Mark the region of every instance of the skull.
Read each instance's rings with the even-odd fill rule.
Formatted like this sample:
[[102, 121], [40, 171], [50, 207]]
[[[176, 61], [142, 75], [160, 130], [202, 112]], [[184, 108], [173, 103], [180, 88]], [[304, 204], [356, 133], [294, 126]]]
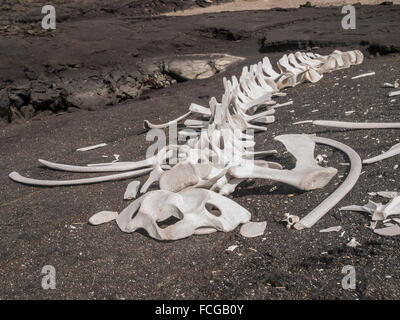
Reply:
[[[204, 189], [189, 189], [178, 193], [162, 190], [153, 191], [148, 193], [135, 201], [120, 213], [117, 219], [117, 223], [121, 230], [125, 232], [133, 232], [138, 229], [145, 229], [150, 236], [158, 240], [176, 240], [188, 237], [194, 234], [206, 234], [218, 231], [228, 232], [233, 230], [240, 224], [248, 222], [251, 217], [250, 212], [245, 209], [233, 201], [214, 192]], [[179, 221], [164, 228], [159, 226], [158, 224], [171, 218], [172, 217], [179, 219]]]

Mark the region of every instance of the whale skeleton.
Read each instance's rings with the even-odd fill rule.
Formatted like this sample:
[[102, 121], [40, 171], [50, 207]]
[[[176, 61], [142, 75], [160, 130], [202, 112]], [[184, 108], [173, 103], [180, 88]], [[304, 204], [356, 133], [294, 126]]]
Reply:
[[[303, 134], [282, 135], [275, 137], [296, 159], [296, 165], [292, 170], [285, 169], [278, 163], [254, 158], [276, 153], [276, 150], [254, 151], [255, 143], [252, 131], [268, 131], [265, 125], [274, 122], [276, 109], [293, 104], [293, 100], [279, 105], [273, 98], [287, 95], [279, 90], [306, 82], [319, 82], [325, 73], [362, 63], [364, 57], [359, 50], [345, 52], [335, 51], [330, 55], [324, 56], [316, 54], [299, 52], [283, 56], [277, 63], [279, 72], [275, 71], [267, 57], [256, 64], [243, 68], [240, 78], [223, 79], [224, 91], [220, 103], [214, 96], [210, 99], [208, 108], [192, 102], [188, 112], [173, 120], [163, 124], [154, 124], [146, 120], [143, 125], [147, 129], [163, 129], [183, 121], [186, 128], [178, 132], [180, 136], [192, 138], [182, 145], [169, 144], [164, 147], [154, 156], [141, 161], [75, 166], [39, 160], [42, 165], [57, 170], [75, 172], [123, 172], [118, 174], [91, 178], [61, 181], [30, 179], [13, 172], [9, 176], [12, 180], [29, 185], [52, 186], [94, 183], [134, 177], [149, 173], [149, 177], [140, 190], [141, 196], [120, 213], [116, 219], [118, 225], [123, 232], [132, 232], [138, 229], [145, 229], [150, 236], [159, 240], [177, 240], [196, 234], [206, 234], [218, 231], [233, 231], [238, 225], [250, 223], [251, 215], [247, 210], [225, 196], [234, 192], [239, 184], [250, 178], [261, 178], [290, 185], [302, 190], [323, 189], [338, 172], [335, 168], [322, 167], [315, 161], [314, 150], [317, 142], [336, 148], [348, 154], [352, 163], [351, 173], [344, 183], [314, 211], [295, 224], [296, 229], [311, 227], [350, 190], [359, 177], [360, 163], [354, 150], [336, 141]], [[139, 186], [136, 182], [127, 189], [126, 198], [130, 199], [136, 196]], [[179, 220], [174, 225], [163, 228], [158, 225], [171, 218]], [[165, 164], [176, 152], [179, 161], [171, 167]], [[157, 182], [160, 190], [147, 191]], [[193, 114], [198, 118], [189, 119]]]

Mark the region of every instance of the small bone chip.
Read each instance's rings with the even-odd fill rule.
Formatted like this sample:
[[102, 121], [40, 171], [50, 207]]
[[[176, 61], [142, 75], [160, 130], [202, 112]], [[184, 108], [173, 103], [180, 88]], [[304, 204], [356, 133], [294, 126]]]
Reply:
[[367, 73], [352, 77], [351, 79], [357, 79], [361, 78], [375, 75], [375, 72], [369, 72], [371, 73]]
[[399, 195], [399, 193], [395, 191], [380, 191], [376, 193], [378, 194], [378, 195], [385, 198], [389, 198], [392, 199]]
[[338, 232], [339, 232], [343, 229], [342, 228], [341, 226], [333, 226], [335, 227], [331, 227], [326, 229], [320, 230], [321, 233]]
[[118, 215], [118, 212], [106, 211], [102, 211], [95, 214], [89, 219], [89, 223], [93, 225], [98, 225], [106, 223], [112, 221], [116, 219]]
[[82, 148], [78, 149], [76, 150], [78, 151], [82, 151], [80, 152], [92, 150], [106, 146], [108, 145], [105, 143], [101, 143], [103, 144], [100, 144], [92, 146]]
[[395, 96], [396, 96], [400, 95], [400, 91], [394, 91], [390, 92], [388, 96], [390, 97]]
[[228, 251], [233, 252], [237, 247], [238, 249], [238, 245], [233, 245], [229, 247], [225, 250]]
[[139, 189], [140, 183], [140, 181], [132, 181], [132, 182], [128, 184], [127, 188], [124, 195], [124, 200], [130, 200], [136, 198]]
[[353, 238], [345, 245], [352, 248], [356, 248], [357, 246], [361, 246], [361, 244], [357, 241], [355, 240], [357, 239]]
[[394, 225], [385, 228], [375, 229], [374, 232], [379, 235], [384, 236], [396, 236], [400, 235], [400, 226], [398, 225]]
[[245, 237], [250, 238], [257, 237], [263, 235], [265, 231], [267, 224], [266, 220], [263, 222], [249, 222], [245, 224], [243, 224], [240, 230], [240, 234]]

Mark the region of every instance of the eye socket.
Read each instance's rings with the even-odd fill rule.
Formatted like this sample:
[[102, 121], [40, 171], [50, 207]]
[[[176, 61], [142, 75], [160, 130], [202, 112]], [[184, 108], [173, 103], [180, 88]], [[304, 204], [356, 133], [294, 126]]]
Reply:
[[181, 220], [181, 219], [178, 218], [174, 216], [172, 216], [167, 219], [162, 221], [158, 221], [156, 222], [159, 228], [164, 229], [175, 224]]
[[222, 213], [221, 212], [219, 208], [214, 205], [210, 203], [206, 203], [205, 206], [205, 207], [208, 211], [209, 212], [213, 215], [217, 217], [221, 216]]

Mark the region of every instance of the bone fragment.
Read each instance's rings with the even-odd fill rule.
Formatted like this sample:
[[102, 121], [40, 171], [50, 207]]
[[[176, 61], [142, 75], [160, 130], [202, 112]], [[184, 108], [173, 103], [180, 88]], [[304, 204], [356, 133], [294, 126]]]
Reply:
[[339, 232], [343, 229], [342, 228], [341, 226], [334, 226], [336, 227], [332, 227], [325, 229], [320, 230], [319, 232], [324, 233], [335, 232]]
[[400, 91], [393, 91], [389, 93], [388, 96], [391, 97], [400, 95]]
[[361, 78], [375, 75], [375, 72], [369, 72], [371, 73], [367, 73], [352, 77], [351, 79], [357, 79]]
[[100, 144], [99, 144], [91, 146], [80, 148], [75, 151], [77, 151], [81, 152], [93, 150], [99, 148], [106, 146], [108, 145], [106, 143], [102, 143]]
[[352, 248], [356, 248], [357, 246], [361, 246], [361, 244], [357, 241], [355, 240], [357, 239], [353, 238], [345, 245]]
[[386, 236], [396, 236], [400, 235], [400, 226], [398, 225], [394, 225], [384, 228], [374, 229], [374, 232], [379, 235]]
[[371, 164], [397, 155], [400, 154], [400, 147], [393, 148], [393, 146], [390, 150], [379, 155], [365, 160], [363, 160], [363, 164]]
[[257, 237], [263, 235], [265, 231], [267, 224], [267, 222], [249, 222], [247, 223], [242, 225], [240, 229], [240, 234], [245, 237], [250, 238]]
[[139, 191], [140, 181], [133, 181], [128, 184], [128, 185], [124, 195], [124, 200], [130, 200], [136, 198], [138, 191]]
[[118, 212], [106, 211], [102, 211], [95, 214], [89, 219], [89, 223], [93, 225], [98, 225], [102, 224], [107, 223], [116, 219], [118, 215]]
[[232, 252], [240, 246], [237, 245], [233, 245], [231, 246], [230, 246], [225, 250], [228, 251]]

